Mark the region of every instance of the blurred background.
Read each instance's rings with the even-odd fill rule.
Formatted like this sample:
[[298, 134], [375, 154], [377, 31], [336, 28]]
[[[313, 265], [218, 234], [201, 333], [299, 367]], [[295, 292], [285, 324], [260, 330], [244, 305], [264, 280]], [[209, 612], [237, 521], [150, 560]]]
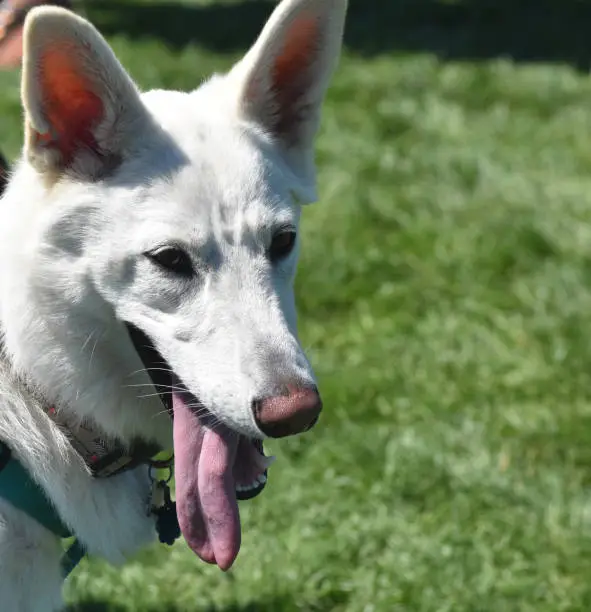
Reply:
[[[318, 147], [320, 201], [305, 209], [298, 297], [302, 336], [319, 377], [326, 412], [311, 434], [266, 447], [279, 457], [264, 495], [242, 504], [243, 546], [237, 562], [227, 575], [198, 561], [182, 542], [171, 549], [157, 545], [120, 569], [85, 560], [68, 583], [69, 612], [208, 612], [581, 611], [591, 609], [591, 80], [591, 3], [580, 0], [351, 0], [343, 59], [328, 96]], [[225, 71], [255, 38], [275, 2], [262, 0], [191, 2], [88, 0], [81, 8], [106, 35], [141, 88], [193, 89], [214, 70]], [[0, 148], [14, 160], [21, 142], [18, 71], [0, 72]]]

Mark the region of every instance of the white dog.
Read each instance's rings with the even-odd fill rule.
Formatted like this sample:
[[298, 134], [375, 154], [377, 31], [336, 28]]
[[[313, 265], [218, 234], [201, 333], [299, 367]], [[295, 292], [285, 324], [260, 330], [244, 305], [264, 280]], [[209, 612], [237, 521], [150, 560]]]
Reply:
[[[22, 98], [25, 116], [25, 147], [0, 203], [0, 325], [3, 351], [0, 366], [0, 483], [0, 609], [4, 612], [60, 610], [62, 603], [62, 542], [52, 520], [77, 538], [87, 552], [117, 563], [155, 538], [157, 511], [171, 506], [159, 496], [167, 488], [151, 483], [150, 456], [175, 446], [176, 512], [183, 536], [199, 557], [224, 569], [230, 568], [241, 546], [237, 499], [251, 498], [263, 488], [269, 461], [262, 453], [261, 439], [301, 433], [313, 425], [322, 407], [314, 376], [297, 338], [293, 285], [299, 242], [300, 206], [316, 200], [313, 146], [323, 98], [340, 53], [347, 0], [285, 0], [279, 4], [255, 44], [227, 75], [215, 76], [194, 92], [155, 91], [141, 94], [93, 25], [61, 8], [38, 8], [31, 12], [25, 24]], [[34, 510], [32, 499], [40, 493], [47, 506]], [[26, 480], [29, 487], [20, 499], [15, 492]]]

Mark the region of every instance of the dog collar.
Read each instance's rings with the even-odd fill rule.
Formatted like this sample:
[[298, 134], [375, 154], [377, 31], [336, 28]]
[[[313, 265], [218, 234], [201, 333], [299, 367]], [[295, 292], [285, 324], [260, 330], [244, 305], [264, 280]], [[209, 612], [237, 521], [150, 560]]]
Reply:
[[172, 454], [167, 458], [159, 446], [138, 440], [133, 442], [129, 447], [125, 447], [119, 443], [108, 439], [102, 434], [85, 424], [80, 424], [72, 417], [57, 410], [52, 405], [44, 409], [50, 419], [64, 432], [73, 448], [83, 459], [91, 472], [92, 476], [98, 478], [107, 478], [135, 468], [142, 464], [149, 464], [157, 468], [171, 466], [173, 459]]
[[[115, 440], [110, 439], [87, 423], [82, 423], [77, 419], [52, 405], [47, 405], [43, 397], [30, 385], [23, 381], [26, 388], [44, 408], [45, 413], [60, 429], [65, 434], [75, 451], [83, 458], [93, 477], [100, 478], [111, 477], [145, 464], [156, 469], [171, 468], [174, 458], [173, 452], [167, 452], [155, 444], [136, 439], [129, 446], [125, 446]], [[129, 323], [125, 323], [130, 339], [166, 409], [172, 418], [173, 413], [170, 390], [172, 385], [171, 374], [154, 347], [147, 337], [140, 329]]]

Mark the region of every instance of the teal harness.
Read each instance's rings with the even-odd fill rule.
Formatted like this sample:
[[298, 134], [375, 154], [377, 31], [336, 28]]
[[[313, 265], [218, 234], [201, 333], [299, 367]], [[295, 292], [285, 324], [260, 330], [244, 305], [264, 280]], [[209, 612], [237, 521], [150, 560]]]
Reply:
[[[155, 517], [155, 526], [160, 542], [172, 546], [181, 533], [177, 518], [175, 502], [171, 499], [169, 483], [171, 479], [174, 455], [166, 453], [155, 445], [136, 440], [130, 449], [108, 440], [89, 427], [79, 423], [77, 419], [58, 413], [55, 407], [45, 407], [46, 414], [67, 436], [74, 450], [82, 457], [94, 478], [108, 478], [145, 464], [153, 486], [151, 505], [147, 511]], [[56, 536], [62, 539], [75, 537], [74, 533], [65, 525], [40, 485], [35, 481], [22, 463], [15, 457], [6, 443], [0, 440], [0, 497], [29, 516]], [[143, 332], [130, 324], [126, 324], [132, 342], [145, 366], [165, 408], [172, 417], [172, 407], [170, 389], [172, 385], [169, 370], [161, 367], [162, 359]], [[74, 539], [60, 560], [65, 580], [87, 553], [78, 539]], [[153, 476], [153, 471], [168, 470], [168, 478], [162, 479], [162, 474]]]
[[[168, 484], [172, 476], [172, 468], [173, 456], [162, 457], [168, 453], [159, 453], [159, 457], [153, 457], [155, 448], [137, 443], [135, 452], [125, 456], [119, 447], [101, 457], [93, 456], [87, 461], [94, 477], [113, 476], [142, 464], [147, 464], [153, 484], [153, 496], [157, 491], [160, 502], [150, 507], [150, 512], [155, 518], [155, 526], [161, 543], [172, 546], [181, 534], [176, 512], [176, 504], [172, 501]], [[63, 522], [53, 505], [39, 484], [33, 480], [26, 468], [13, 456], [9, 447], [0, 440], [0, 497], [19, 510], [25, 513], [60, 539], [73, 538], [74, 534]], [[83, 546], [76, 537], [63, 554], [61, 562], [64, 581], [87, 554]], [[152, 470], [159, 471], [168, 470], [168, 478], [163, 480], [152, 477]], [[80, 441], [76, 440], [78, 449], [82, 447]]]
[[[70, 538], [74, 535], [65, 525], [41, 488], [30, 476], [28, 472], [18, 460], [13, 457], [9, 447], [4, 443], [0, 441], [0, 497], [35, 520], [53, 534], [62, 539]], [[61, 562], [64, 579], [71, 573], [85, 555], [85, 550], [76, 538], [63, 555]]]

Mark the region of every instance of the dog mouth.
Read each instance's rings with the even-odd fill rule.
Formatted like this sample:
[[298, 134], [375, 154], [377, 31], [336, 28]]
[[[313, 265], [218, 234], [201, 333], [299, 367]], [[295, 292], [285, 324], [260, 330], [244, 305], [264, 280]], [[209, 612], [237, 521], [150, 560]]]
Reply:
[[183, 535], [189, 546], [203, 561], [217, 565], [223, 570], [230, 569], [240, 549], [241, 531], [238, 501], [251, 499], [259, 495], [266, 486], [268, 469], [275, 458], [264, 456], [263, 442], [238, 433], [219, 421], [183, 384], [157, 350], [148, 336], [134, 325], [126, 323], [132, 342], [165, 406], [173, 419], [177, 516]]

